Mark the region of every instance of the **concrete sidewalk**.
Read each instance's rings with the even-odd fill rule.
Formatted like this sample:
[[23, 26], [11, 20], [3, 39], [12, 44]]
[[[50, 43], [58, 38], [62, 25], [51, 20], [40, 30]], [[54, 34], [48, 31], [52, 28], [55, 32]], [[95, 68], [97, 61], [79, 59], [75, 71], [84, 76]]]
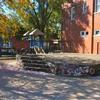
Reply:
[[[93, 54], [87, 54], [73, 53], [64, 53], [60, 52], [62, 53], [49, 53], [44, 55], [48, 55], [56, 57], [64, 58], [68, 57], [72, 57], [73, 59], [77, 57], [77, 58], [84, 59], [89, 59], [93, 60], [100, 61], [100, 55], [98, 54], [99, 55]], [[13, 56], [15, 57], [11, 56], [6, 57], [8, 56], [2, 56], [1, 58], [0, 56], [0, 60], [9, 59], [7, 60], [11, 59], [15, 59], [17, 57]]]
[[73, 53], [51, 53], [46, 55], [48, 59], [53, 60], [60, 60], [65, 61], [69, 63], [78, 63], [82, 64], [83, 63], [96, 64], [100, 64], [100, 55], [89, 54], [85, 54]]
[[[16, 62], [16, 60], [0, 60], [0, 100], [100, 100], [100, 76], [95, 77], [79, 78], [66, 77], [56, 76], [51, 74], [40, 72], [29, 71], [25, 71], [19, 68]], [[67, 54], [67, 56], [70, 56], [73, 58], [76, 56], [73, 57], [72, 56]], [[67, 57], [64, 55], [62, 56], [64, 56]]]
[[10, 67], [7, 69], [0, 69], [0, 100], [100, 100], [100, 76], [96, 77], [80, 78], [63, 77], [57, 76], [54, 75], [41, 72], [32, 72], [16, 70], [12, 69], [14, 70], [9, 69], [12, 68]]
[[1, 55], [0, 60], [12, 60], [17, 58], [14, 56], [15, 57], [11, 56], [2, 56]]
[[83, 59], [87, 59], [96, 60], [100, 61], [100, 55], [98, 54], [99, 55], [95, 54], [88, 54], [74, 53], [64, 53], [60, 52], [62, 53], [51, 53], [49, 54], [48, 52], [48, 55], [54, 55], [60, 57], [73, 57], [74, 58], [75, 57]]

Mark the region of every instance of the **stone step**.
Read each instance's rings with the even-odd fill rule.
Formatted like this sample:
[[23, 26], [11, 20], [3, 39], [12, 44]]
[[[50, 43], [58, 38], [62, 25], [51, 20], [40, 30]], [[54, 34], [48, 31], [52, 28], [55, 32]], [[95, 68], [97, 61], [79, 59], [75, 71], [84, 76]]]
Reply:
[[50, 72], [50, 68], [44, 67], [43, 68], [34, 66], [35, 67], [24, 66], [23, 68], [27, 70], [40, 71], [46, 72]]
[[46, 60], [44, 58], [36, 57], [21, 57], [21, 60]]
[[44, 64], [40, 63], [42, 64], [36, 63], [23, 63], [23, 66], [27, 66], [32, 67], [36, 66], [37, 67], [45, 67], [47, 65], [45, 64]]
[[31, 60], [27, 59], [29, 60], [25, 59], [21, 61], [23, 62], [21, 63], [35, 63], [42, 64], [46, 64], [46, 61], [42, 60], [35, 60], [37, 59], [33, 60]]

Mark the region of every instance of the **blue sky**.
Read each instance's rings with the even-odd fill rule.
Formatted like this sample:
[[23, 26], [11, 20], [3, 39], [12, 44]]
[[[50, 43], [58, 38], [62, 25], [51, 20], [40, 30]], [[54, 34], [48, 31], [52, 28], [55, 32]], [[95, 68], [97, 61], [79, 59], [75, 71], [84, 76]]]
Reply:
[[[7, 7], [7, 5], [4, 5], [2, 2], [2, 0], [0, 0], [0, 8], [3, 8], [3, 13], [0, 9], [0, 13], [5, 14], [3, 15], [8, 15], [8, 16], [13, 13], [15, 13], [15, 12]], [[37, 0], [31, 0], [34, 1], [36, 4], [36, 10], [38, 6], [38, 3], [35, 1]]]
[[[3, 4], [4, 3], [0, 3], [0, 8], [3, 10], [0, 10], [0, 13], [8, 16], [10, 15], [14, 15], [15, 13], [15, 12], [7, 7], [7, 5]], [[1, 2], [1, 0], [0, 1]]]

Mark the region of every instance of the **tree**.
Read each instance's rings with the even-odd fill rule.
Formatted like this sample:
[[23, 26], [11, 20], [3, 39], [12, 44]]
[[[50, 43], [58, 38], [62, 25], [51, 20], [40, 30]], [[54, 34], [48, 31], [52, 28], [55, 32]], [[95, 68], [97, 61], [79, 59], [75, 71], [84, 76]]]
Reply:
[[6, 2], [6, 0], [1, 0], [0, 3], [0, 36], [4, 38], [4, 40], [8, 40], [13, 36], [17, 35], [18, 33], [22, 33], [26, 32], [25, 27], [24, 29], [22, 24], [21, 24], [19, 19], [20, 19], [17, 14], [16, 14], [14, 10], [7, 8], [9, 7]]
[[11, 9], [16, 12], [17, 16], [20, 21], [21, 25], [23, 25], [24, 28], [28, 30], [30, 30], [34, 28], [34, 29], [37, 28], [43, 32], [48, 33], [47, 35], [51, 33], [56, 33], [60, 30], [57, 29], [60, 29], [61, 21], [61, 4], [65, 1], [67, 0], [7, 0], [5, 1], [7, 6]]
[[23, 27], [17, 20], [16, 18], [12, 18], [12, 19], [7, 17], [6, 15], [0, 14], [0, 37], [3, 37], [5, 39], [3, 40], [8, 40], [13, 36], [17, 35], [18, 33], [22, 34], [21, 33], [27, 32], [26, 31]]
[[0, 14], [0, 36], [6, 38], [8, 38], [9, 30], [9, 18], [7, 16]]

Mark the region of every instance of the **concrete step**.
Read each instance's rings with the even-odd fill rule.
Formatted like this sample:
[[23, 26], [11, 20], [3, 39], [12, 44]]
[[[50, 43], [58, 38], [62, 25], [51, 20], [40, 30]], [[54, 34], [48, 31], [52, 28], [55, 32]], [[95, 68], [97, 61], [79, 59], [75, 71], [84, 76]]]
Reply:
[[21, 63], [26, 63], [24, 62], [29, 63], [36, 63], [41, 64], [45, 64], [47, 62], [44, 60], [35, 60], [37, 59], [33, 60], [31, 60], [27, 59], [29, 60], [25, 59], [21, 61], [23, 62]]

